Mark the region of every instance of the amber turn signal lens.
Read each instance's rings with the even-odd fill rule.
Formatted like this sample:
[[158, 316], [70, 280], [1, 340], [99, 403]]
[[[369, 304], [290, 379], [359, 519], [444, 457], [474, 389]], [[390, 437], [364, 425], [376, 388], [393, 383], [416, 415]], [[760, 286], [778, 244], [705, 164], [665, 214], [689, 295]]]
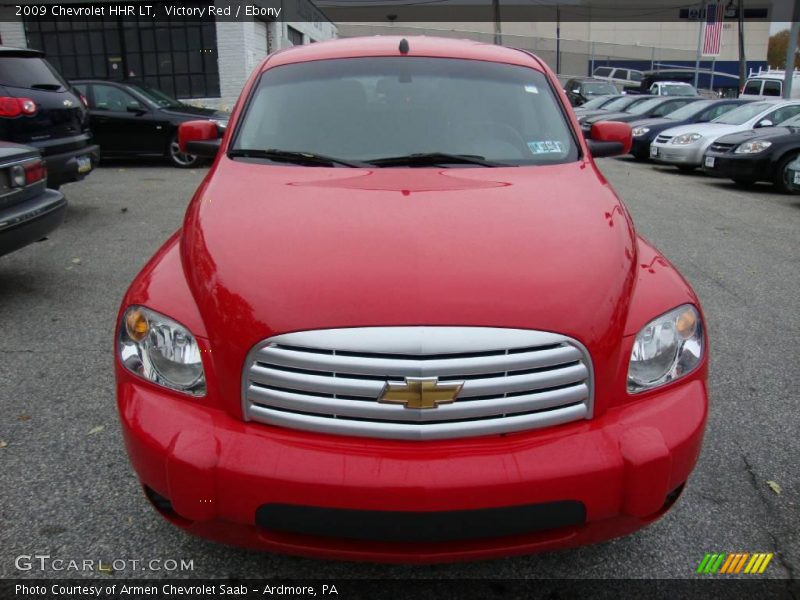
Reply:
[[689, 339], [695, 332], [697, 324], [697, 320], [694, 311], [687, 309], [682, 312], [676, 319], [676, 330], [680, 337], [684, 339]]
[[127, 315], [125, 319], [126, 331], [128, 335], [133, 341], [138, 342], [142, 341], [146, 336], [149, 331], [149, 324], [144, 314], [138, 310], [132, 310]]

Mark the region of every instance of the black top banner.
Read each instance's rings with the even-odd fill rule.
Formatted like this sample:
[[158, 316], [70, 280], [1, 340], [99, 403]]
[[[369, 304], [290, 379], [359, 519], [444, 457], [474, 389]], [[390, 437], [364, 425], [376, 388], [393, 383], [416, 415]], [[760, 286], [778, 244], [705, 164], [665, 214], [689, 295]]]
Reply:
[[699, 2], [688, 0], [315, 0], [182, 0], [134, 0], [127, 2], [56, 0], [22, 0], [17, 3], [8, 3], [16, 16], [45, 21], [57, 21], [67, 19], [110, 20], [207, 20], [240, 21], [256, 19], [270, 21], [304, 22], [324, 20], [340, 23], [496, 22], [635, 22], [696, 21], [705, 19], [707, 5], [720, 3], [726, 20], [738, 20], [740, 3], [742, 19], [749, 21], [787, 21], [791, 18], [792, 0], [706, 0]]

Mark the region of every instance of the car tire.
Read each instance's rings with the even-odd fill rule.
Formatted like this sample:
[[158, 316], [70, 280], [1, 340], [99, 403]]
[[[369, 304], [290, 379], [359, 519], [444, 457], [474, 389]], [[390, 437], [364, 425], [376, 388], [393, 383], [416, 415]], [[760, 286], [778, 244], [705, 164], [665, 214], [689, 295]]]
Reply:
[[796, 153], [791, 153], [781, 159], [776, 169], [773, 181], [776, 188], [780, 193], [787, 194], [791, 194], [796, 193], [788, 185], [787, 167], [789, 163], [793, 161], [799, 155]]
[[193, 168], [197, 166], [201, 163], [201, 157], [196, 155], [189, 154], [181, 152], [178, 143], [177, 132], [170, 141], [167, 148], [167, 157], [173, 166], [179, 168]]
[[637, 161], [643, 162], [649, 160], [649, 152], [631, 152], [632, 155], [636, 161]]
[[756, 180], [751, 178], [737, 177], [732, 177], [733, 182], [737, 185], [741, 187], [750, 187], [756, 184]]

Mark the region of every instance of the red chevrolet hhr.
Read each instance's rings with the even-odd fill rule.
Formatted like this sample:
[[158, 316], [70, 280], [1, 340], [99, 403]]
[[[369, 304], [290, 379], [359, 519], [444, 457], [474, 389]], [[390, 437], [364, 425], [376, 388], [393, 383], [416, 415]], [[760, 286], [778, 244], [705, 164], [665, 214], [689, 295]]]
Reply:
[[117, 400], [127, 449], [146, 495], [163, 517], [192, 533], [233, 544], [311, 556], [402, 562], [452, 561], [519, 554], [589, 543], [627, 534], [662, 516], [678, 498], [698, 458], [707, 414], [707, 342], [698, 298], [673, 266], [634, 230], [630, 215], [591, 158], [628, 152], [631, 129], [622, 123], [598, 122], [585, 140], [554, 75], [538, 57], [524, 51], [472, 42], [427, 38], [376, 37], [325, 42], [268, 55], [248, 80], [221, 141], [212, 123], [190, 122], [179, 132], [183, 149], [217, 156], [188, 207], [183, 224], [135, 278], [120, 308], [116, 345]]

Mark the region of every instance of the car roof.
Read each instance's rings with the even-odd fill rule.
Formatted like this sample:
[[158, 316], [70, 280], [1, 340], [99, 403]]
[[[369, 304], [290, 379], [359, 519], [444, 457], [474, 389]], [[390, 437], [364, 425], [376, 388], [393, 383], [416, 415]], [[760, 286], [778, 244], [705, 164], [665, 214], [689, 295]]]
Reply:
[[29, 57], [44, 57], [45, 53], [34, 49], [28, 49], [5, 46], [0, 46], [0, 56]]
[[543, 71], [542, 62], [535, 56], [525, 51], [471, 40], [454, 39], [423, 36], [374, 36], [337, 39], [283, 49], [268, 56], [262, 61], [259, 72], [280, 65], [320, 60], [347, 58], [389, 56], [403, 56], [399, 50], [400, 43], [404, 38], [408, 43], [408, 56], [468, 59], [519, 65]]

